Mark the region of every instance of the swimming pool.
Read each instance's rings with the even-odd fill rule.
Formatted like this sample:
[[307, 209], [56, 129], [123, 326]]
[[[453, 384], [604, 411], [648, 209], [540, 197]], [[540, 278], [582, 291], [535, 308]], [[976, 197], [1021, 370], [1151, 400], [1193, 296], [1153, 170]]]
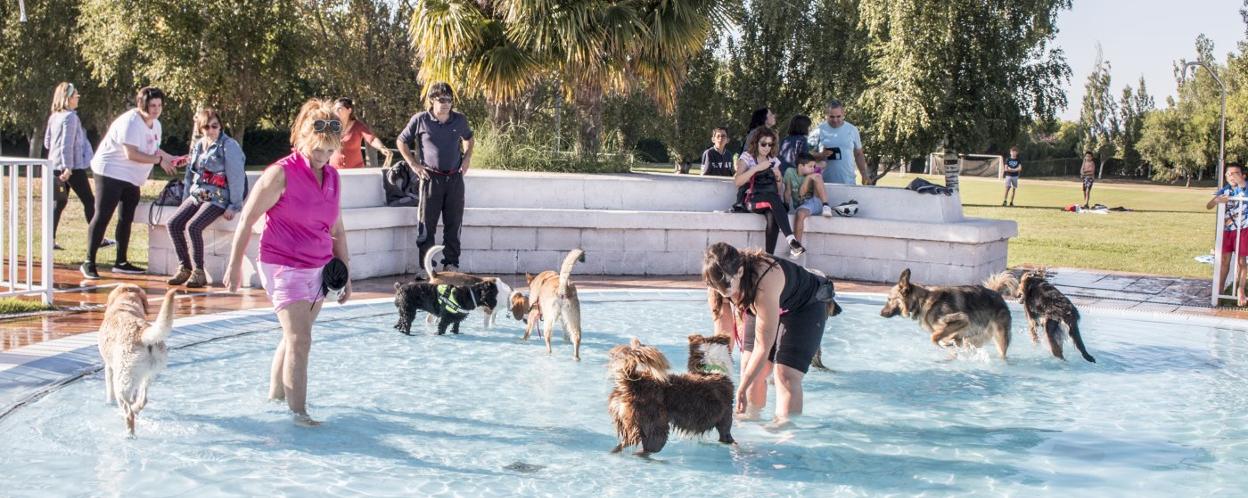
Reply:
[[1248, 488], [1245, 416], [1248, 412], [1248, 331], [1084, 313], [1085, 341], [1098, 363], [1062, 362], [1030, 343], [1017, 312], [1009, 364], [986, 357], [946, 361], [911, 320], [879, 318], [880, 297], [841, 297], [846, 313], [832, 320], [824, 341], [824, 360], [835, 372], [813, 372], [806, 378], [806, 415], [795, 429], [773, 434], [754, 421], [735, 424], [736, 448], [692, 439], [674, 439], [652, 461], [608, 453], [616, 441], [606, 409], [606, 350], [635, 336], [658, 347], [683, 371], [686, 335], [709, 329], [703, 292], [583, 293], [586, 336], [580, 364], [571, 360], [570, 346], [558, 341], [554, 356], [546, 356], [540, 339], [520, 343], [520, 323], [504, 319], [496, 329], [482, 332], [477, 315], [465, 322], [462, 336], [402, 335], [393, 330], [393, 305], [376, 303], [340, 309], [316, 326], [310, 373], [310, 412], [326, 424], [310, 430], [291, 425], [284, 405], [266, 402], [267, 376], [277, 328], [171, 351], [169, 367], [153, 385], [150, 405], [140, 416], [137, 439], [127, 439], [118, 410], [104, 403], [99, 372], [67, 385], [0, 419], [0, 496], [149, 495], [543, 495], [882, 495], [886, 494], [1143, 495], [1161, 496], [1234, 494]]

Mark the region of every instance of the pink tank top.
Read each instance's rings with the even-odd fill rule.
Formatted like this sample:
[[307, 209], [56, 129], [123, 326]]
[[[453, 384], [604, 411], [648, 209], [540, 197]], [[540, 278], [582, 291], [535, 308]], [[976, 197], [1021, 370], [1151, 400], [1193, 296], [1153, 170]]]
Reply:
[[331, 232], [339, 217], [339, 175], [335, 168], [327, 165], [323, 169], [323, 181], [319, 186], [313, 172], [302, 155], [295, 152], [273, 163], [270, 167], [282, 167], [285, 173], [286, 186], [277, 203], [267, 211], [265, 226], [259, 242], [260, 261], [303, 269], [323, 267], [333, 256]]

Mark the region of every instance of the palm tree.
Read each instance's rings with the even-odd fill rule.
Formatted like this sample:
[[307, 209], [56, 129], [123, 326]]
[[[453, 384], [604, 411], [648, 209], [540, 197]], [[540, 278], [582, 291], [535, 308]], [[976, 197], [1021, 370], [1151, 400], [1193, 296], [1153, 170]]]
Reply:
[[684, 78], [686, 62], [702, 49], [704, 41], [729, 23], [726, 0], [419, 0], [413, 12], [409, 38], [421, 58], [420, 77], [423, 81], [449, 81], [464, 94], [482, 95], [493, 104], [512, 101], [541, 81], [558, 81], [565, 100], [574, 104], [581, 127], [577, 147], [581, 153], [594, 154], [600, 149], [603, 98], [610, 93], [642, 89], [648, 92], [660, 107], [670, 111]]

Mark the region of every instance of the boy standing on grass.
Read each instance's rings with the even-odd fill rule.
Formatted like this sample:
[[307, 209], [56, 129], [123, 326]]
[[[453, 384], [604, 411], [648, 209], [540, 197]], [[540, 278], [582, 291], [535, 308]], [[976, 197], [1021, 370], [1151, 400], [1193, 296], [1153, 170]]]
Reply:
[[1248, 275], [1248, 236], [1245, 230], [1245, 204], [1241, 198], [1248, 192], [1245, 188], [1245, 178], [1242, 166], [1228, 163], [1225, 168], [1226, 185], [1219, 189], [1211, 200], [1207, 202], [1206, 209], [1212, 209], [1218, 204], [1226, 204], [1223, 224], [1222, 245], [1222, 261], [1218, 283], [1218, 288], [1223, 290], [1230, 267], [1230, 259], [1238, 247], [1239, 251], [1236, 292], [1237, 304], [1241, 307], [1248, 303], [1245, 297], [1245, 282]]
[[787, 197], [795, 211], [794, 236], [800, 243], [803, 238], [805, 220], [815, 212], [819, 212], [825, 217], [831, 217], [832, 213], [824, 186], [822, 175], [816, 171], [816, 160], [810, 153], [801, 153], [796, 156], [797, 167], [787, 169], [784, 175], [784, 185]]
[[1005, 189], [1002, 206], [1007, 206], [1006, 200], [1011, 208], [1014, 204], [1014, 199], [1018, 186], [1018, 181], [1022, 168], [1021, 163], [1018, 157], [1019, 153], [1018, 147], [1016, 146], [1010, 148], [1010, 158], [1005, 161], [1004, 179]]

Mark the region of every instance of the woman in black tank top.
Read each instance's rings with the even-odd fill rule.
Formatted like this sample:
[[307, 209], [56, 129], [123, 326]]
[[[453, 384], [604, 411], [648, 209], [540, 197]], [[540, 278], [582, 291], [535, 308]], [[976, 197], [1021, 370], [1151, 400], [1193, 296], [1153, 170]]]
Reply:
[[[832, 282], [793, 263], [754, 250], [740, 251], [727, 243], [719, 242], [709, 247], [705, 253], [702, 275], [709, 289], [741, 311], [755, 316], [755, 329], [743, 331], [754, 336], [754, 345], [744, 364], [737, 392], [737, 413], [756, 412], [761, 406], [751, 406], [751, 399], [759, 405], [756, 384], [765, 384], [766, 371], [773, 361], [777, 397], [776, 424], [783, 424], [792, 416], [800, 415], [802, 410], [802, 394], [801, 383], [821, 342], [827, 317], [836, 311]], [[778, 334], [779, 325], [784, 325], [784, 334]]]

